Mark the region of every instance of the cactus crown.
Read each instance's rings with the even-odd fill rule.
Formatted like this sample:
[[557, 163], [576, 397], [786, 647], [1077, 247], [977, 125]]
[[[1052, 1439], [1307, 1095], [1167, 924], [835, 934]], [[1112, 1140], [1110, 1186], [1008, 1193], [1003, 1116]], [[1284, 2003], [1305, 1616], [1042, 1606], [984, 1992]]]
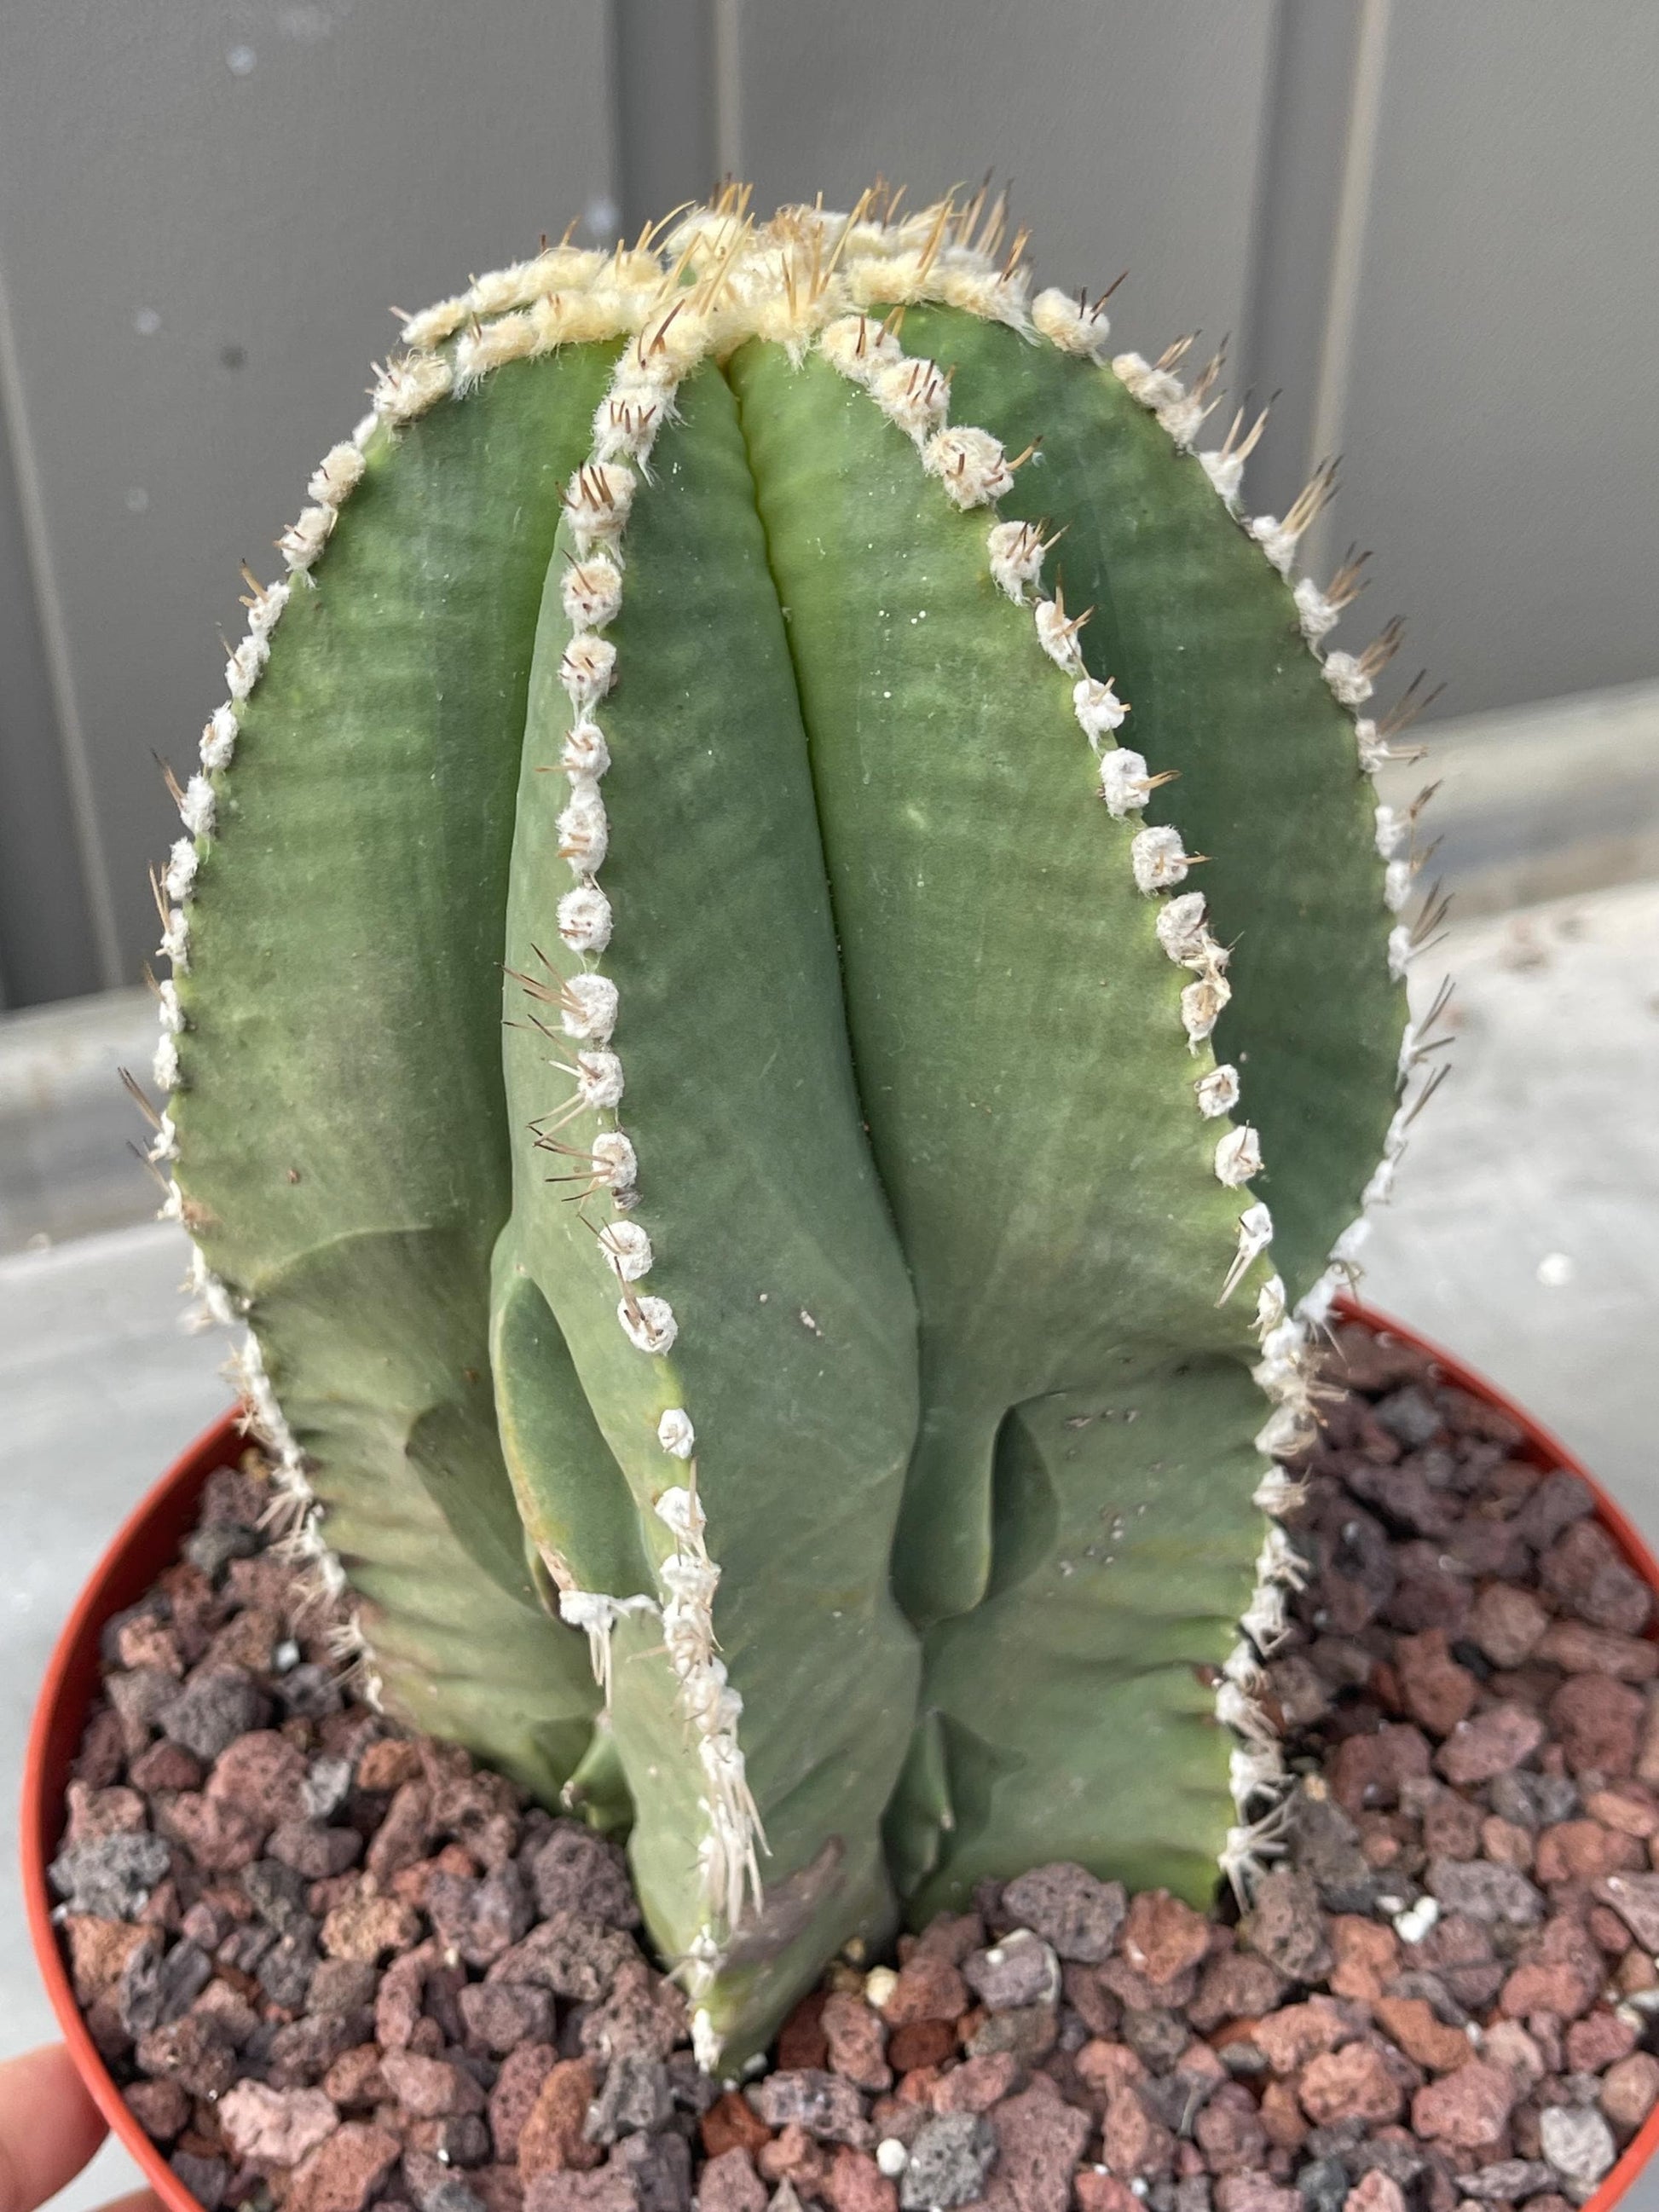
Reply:
[[1251, 428], [1195, 453], [1218, 373], [1109, 350], [1104, 304], [1028, 290], [995, 207], [787, 209], [758, 227], [737, 191], [627, 252], [552, 248], [409, 320], [356, 434], [325, 456], [229, 665], [165, 876], [159, 1164], [210, 1311], [247, 1322], [242, 1387], [295, 1504], [296, 1547], [353, 1589], [364, 1660], [390, 1706], [630, 1834], [635, 1871], [657, 1941], [679, 1963], [709, 2061], [752, 2048], [837, 1944], [885, 1933], [896, 1891], [920, 1912], [1057, 1854], [1198, 1895], [1267, 1842], [1279, 1765], [1255, 1688], [1296, 1559], [1263, 1515], [1289, 1494], [1265, 1459], [1309, 1435], [1308, 1346], [1401, 1149], [1428, 1041], [1403, 1025], [1412, 823], [1371, 805], [1365, 782], [1399, 723], [1358, 719], [1395, 635], [1357, 656], [1322, 647], [1358, 577], [1289, 582], [1297, 539], [1331, 488], [1323, 474], [1284, 520], [1237, 517]]

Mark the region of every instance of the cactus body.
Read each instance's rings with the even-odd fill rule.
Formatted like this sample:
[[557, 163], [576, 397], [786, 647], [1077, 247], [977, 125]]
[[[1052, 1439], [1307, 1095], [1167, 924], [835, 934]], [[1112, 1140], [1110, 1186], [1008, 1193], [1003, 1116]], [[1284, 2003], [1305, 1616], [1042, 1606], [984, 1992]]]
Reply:
[[1251, 1690], [1292, 1562], [1261, 1516], [1281, 1496], [1262, 1459], [1308, 1432], [1304, 1332], [1329, 1301], [1328, 1252], [1403, 1141], [1400, 902], [1411, 872], [1361, 775], [1387, 744], [1353, 719], [1379, 658], [1317, 653], [1335, 599], [1285, 579], [1297, 522], [1239, 524], [1237, 441], [1193, 455], [1204, 389], [1105, 349], [1105, 319], [999, 271], [950, 204], [905, 223], [792, 209], [757, 233], [732, 202], [684, 222], [662, 256], [552, 252], [415, 319], [356, 440], [325, 461], [209, 732], [167, 880], [168, 1111], [157, 1139], [211, 1304], [249, 1316], [249, 1389], [316, 1547], [342, 1562], [387, 1700], [602, 1817], [624, 1817], [648, 1921], [684, 1978], [709, 2061], [752, 2048], [839, 1943], [884, 1936], [901, 1895], [920, 1911], [1056, 1854], [1201, 1897], [1272, 1797], [1276, 1759]]

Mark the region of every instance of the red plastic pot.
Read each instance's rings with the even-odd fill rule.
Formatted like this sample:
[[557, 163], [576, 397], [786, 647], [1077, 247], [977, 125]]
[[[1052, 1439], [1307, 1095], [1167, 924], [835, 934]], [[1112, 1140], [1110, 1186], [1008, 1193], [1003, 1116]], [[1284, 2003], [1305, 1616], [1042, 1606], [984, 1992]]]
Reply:
[[[67, 1782], [91, 1702], [100, 1685], [99, 1634], [106, 1620], [137, 1600], [173, 1560], [193, 1522], [199, 1490], [215, 1468], [236, 1462], [246, 1444], [234, 1415], [228, 1414], [185, 1452], [140, 1503], [114, 1538], [78, 1601], [53, 1651], [31, 1728], [22, 1792], [21, 1865], [31, 1941], [68, 2049], [103, 2113], [169, 2212], [199, 2212], [198, 2207], [129, 2111], [82, 2021], [53, 1924], [46, 1869], [61, 1838]], [[1444, 1380], [1502, 1411], [1523, 1431], [1519, 1454], [1538, 1465], [1580, 1474], [1595, 1492], [1599, 1518], [1632, 1567], [1659, 1593], [1659, 1564], [1620, 1510], [1561, 1444], [1481, 1377], [1413, 1332], [1382, 1315], [1344, 1303], [1342, 1316], [1431, 1354]], [[1656, 2108], [1585, 2208], [1585, 2212], [1610, 2212], [1659, 2146], [1659, 2108]]]

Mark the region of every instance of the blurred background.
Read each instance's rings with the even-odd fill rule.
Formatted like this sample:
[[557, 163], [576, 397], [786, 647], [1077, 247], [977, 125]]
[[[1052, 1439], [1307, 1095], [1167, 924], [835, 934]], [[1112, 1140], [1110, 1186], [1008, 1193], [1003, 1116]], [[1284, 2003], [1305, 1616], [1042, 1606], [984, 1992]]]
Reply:
[[[1340, 453], [1343, 491], [1308, 560], [1322, 574], [1352, 540], [1376, 548], [1370, 586], [1340, 642], [1407, 617], [1401, 681], [1422, 664], [1444, 688], [1427, 731], [1455, 926], [1422, 986], [1457, 972], [1458, 1066], [1375, 1233], [1368, 1292], [1526, 1397], [1659, 1535], [1649, 1343], [1659, 1280], [1659, 12], [1640, 0], [9, 0], [0, 35], [0, 1441], [12, 1516], [0, 1583], [7, 1774], [50, 1637], [119, 1511], [227, 1396], [221, 1344], [180, 1334], [173, 1296], [182, 1252], [126, 1142], [137, 1130], [114, 1070], [148, 1067], [154, 1030], [142, 973], [157, 931], [145, 871], [176, 832], [157, 762], [185, 767], [222, 684], [221, 632], [240, 634], [238, 562], [266, 575], [316, 458], [349, 428], [392, 319], [565, 229], [605, 242], [732, 173], [752, 179], [758, 206], [822, 191], [844, 206], [878, 171], [908, 185], [913, 204], [989, 168], [1010, 182], [1041, 281], [1102, 287], [1127, 267], [1112, 309], [1120, 342], [1152, 356], [1186, 330], [1226, 342], [1234, 395], [1278, 396], [1246, 504], [1281, 513], [1317, 459]], [[4, 1897], [7, 2039], [45, 2031]]]

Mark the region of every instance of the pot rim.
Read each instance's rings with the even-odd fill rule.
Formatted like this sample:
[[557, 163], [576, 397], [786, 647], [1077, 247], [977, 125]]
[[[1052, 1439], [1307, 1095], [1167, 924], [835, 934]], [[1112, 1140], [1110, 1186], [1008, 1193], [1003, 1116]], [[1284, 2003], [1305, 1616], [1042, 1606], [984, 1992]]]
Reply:
[[[232, 1410], [197, 1438], [131, 1510], [100, 1559], [55, 1644], [31, 1722], [21, 1791], [20, 1868], [30, 1940], [55, 2016], [76, 2068], [108, 2124], [168, 2212], [201, 2212], [201, 2208], [132, 2114], [90, 2036], [76, 1999], [56, 1932], [46, 1869], [58, 1845], [69, 1771], [99, 1679], [99, 1640], [104, 1622], [137, 1599], [174, 1557], [204, 1483], [217, 1468], [235, 1465], [249, 1443], [239, 1413]], [[1428, 1353], [1445, 1380], [1504, 1413], [1523, 1431], [1520, 1453], [1534, 1463], [1577, 1474], [1593, 1490], [1598, 1516], [1630, 1566], [1659, 1594], [1659, 1563], [1633, 1525], [1578, 1459], [1504, 1393], [1442, 1347], [1389, 1316], [1346, 1297], [1337, 1302], [1338, 1316]], [[1655, 2107], [1582, 2210], [1611, 2212], [1659, 2146], [1659, 2105]]]

